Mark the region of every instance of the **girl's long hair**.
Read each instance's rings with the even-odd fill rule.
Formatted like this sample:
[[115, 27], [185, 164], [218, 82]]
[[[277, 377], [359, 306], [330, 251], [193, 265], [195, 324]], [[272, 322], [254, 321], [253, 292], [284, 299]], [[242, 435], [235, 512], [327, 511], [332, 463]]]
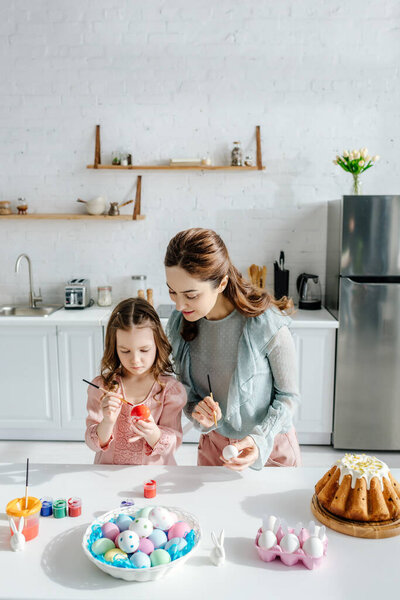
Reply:
[[165, 385], [159, 379], [160, 374], [169, 374], [173, 373], [173, 369], [170, 359], [172, 349], [162, 327], [159, 317], [153, 307], [145, 300], [141, 298], [131, 298], [121, 301], [114, 309], [108, 323], [105, 339], [105, 349], [101, 364], [101, 375], [104, 381], [104, 387], [114, 392], [119, 384], [115, 377], [121, 374], [121, 366], [117, 351], [116, 334], [118, 329], [126, 331], [132, 328], [132, 326], [143, 327], [150, 327], [153, 331], [156, 348], [156, 357], [153, 365], [151, 371], [156, 381], [161, 387], [161, 392]]
[[[202, 281], [209, 281], [216, 289], [224, 277], [228, 274], [228, 282], [223, 294], [235, 307], [237, 311], [247, 317], [254, 317], [260, 315], [268, 308], [272, 306], [283, 312], [293, 308], [293, 301], [285, 296], [277, 300], [264, 289], [259, 288], [246, 280], [232, 263], [225, 245], [220, 236], [212, 230], [199, 228], [191, 228], [175, 235], [168, 244], [164, 262], [165, 267], [179, 266], [192, 276]], [[187, 341], [192, 341], [197, 335], [198, 327], [196, 322], [189, 322], [183, 316], [181, 335]]]

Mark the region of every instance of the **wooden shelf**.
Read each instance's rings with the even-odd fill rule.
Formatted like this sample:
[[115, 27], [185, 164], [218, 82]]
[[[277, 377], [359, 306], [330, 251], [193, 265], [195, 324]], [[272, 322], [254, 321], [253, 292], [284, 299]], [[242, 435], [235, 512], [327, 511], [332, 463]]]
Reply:
[[34, 213], [32, 214], [20, 215], [16, 214], [6, 215], [0, 215], [0, 221], [3, 219], [9, 219], [24, 220], [28, 219], [32, 220], [36, 219], [59, 220], [73, 220], [120, 221], [144, 220], [146, 215], [139, 215], [134, 219], [128, 214], [112, 216], [106, 215], [94, 215], [74, 213], [70, 214], [58, 213]]
[[101, 165], [101, 158], [100, 124], [96, 125], [95, 140], [94, 164], [89, 165], [85, 168], [92, 169], [121, 170], [141, 171], [146, 170], [186, 170], [209, 171], [219, 171], [223, 170], [240, 172], [241, 171], [262, 171], [266, 169], [262, 162], [261, 137], [261, 129], [259, 125], [256, 126], [256, 166], [244, 166], [240, 167], [228, 165], [173, 165], [169, 164], [159, 165], [129, 165], [125, 166], [121, 165]]
[[[198, 166], [194, 165], [184, 165], [180, 166], [170, 165], [130, 165], [126, 166], [116, 165], [103, 165], [99, 164], [97, 165], [87, 165], [86, 169], [97, 169], [120, 170], [192, 170], [196, 170], [200, 171], [207, 170], [226, 170], [239, 172], [242, 171], [255, 171], [260, 170], [257, 166], [245, 166], [241, 167], [227, 166], [210, 166], [202, 165]], [[266, 170], [264, 165], [261, 170]]]

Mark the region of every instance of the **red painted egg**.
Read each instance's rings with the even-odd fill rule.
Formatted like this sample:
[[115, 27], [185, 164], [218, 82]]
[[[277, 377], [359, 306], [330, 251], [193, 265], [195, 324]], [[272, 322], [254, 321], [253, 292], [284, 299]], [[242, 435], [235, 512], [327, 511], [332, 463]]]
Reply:
[[134, 406], [131, 411], [131, 417], [135, 419], [136, 420], [146, 420], [150, 417], [151, 413], [149, 408], [143, 404], [139, 404], [141, 405]]

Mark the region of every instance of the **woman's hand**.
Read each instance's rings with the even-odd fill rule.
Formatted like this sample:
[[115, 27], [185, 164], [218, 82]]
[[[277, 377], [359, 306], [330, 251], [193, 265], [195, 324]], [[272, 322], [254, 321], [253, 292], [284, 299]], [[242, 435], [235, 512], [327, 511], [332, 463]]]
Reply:
[[206, 428], [209, 428], [215, 425], [214, 412], [216, 417], [217, 423], [222, 417], [221, 409], [218, 402], [214, 401], [210, 396], [206, 396], [204, 399], [197, 404], [191, 416], [200, 424]]
[[259, 455], [259, 451], [257, 446], [251, 436], [246, 436], [245, 438], [236, 442], [232, 442], [232, 445], [236, 447], [239, 451], [239, 454], [237, 458], [233, 458], [228, 461], [224, 459], [222, 455], [220, 457], [221, 460], [226, 467], [232, 470], [237, 471], [241, 471], [250, 466], [258, 459]]
[[139, 420], [132, 424], [132, 429], [137, 435], [133, 437], [128, 440], [130, 442], [136, 442], [139, 438], [143, 438], [153, 449], [159, 440], [161, 436], [161, 432], [153, 418], [151, 414], [147, 421]]
[[101, 406], [103, 414], [103, 420], [106, 424], [110, 425], [114, 425], [119, 415], [122, 402], [118, 397], [114, 396], [112, 392], [110, 392], [101, 396]]

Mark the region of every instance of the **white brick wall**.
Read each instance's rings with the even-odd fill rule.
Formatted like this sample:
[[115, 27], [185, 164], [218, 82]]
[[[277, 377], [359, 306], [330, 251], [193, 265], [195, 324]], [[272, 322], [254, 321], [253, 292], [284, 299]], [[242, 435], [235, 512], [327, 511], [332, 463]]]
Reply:
[[102, 124], [102, 159], [107, 162], [113, 149], [127, 148], [136, 162], [147, 163], [180, 156], [211, 156], [216, 164], [228, 160], [233, 139], [237, 139], [255, 156], [254, 126], [261, 124], [265, 173], [143, 172], [143, 222], [23, 221], [0, 220], [0, 302], [22, 301], [27, 295], [27, 273], [13, 274], [16, 255], [26, 251], [32, 259], [36, 286], [40, 285], [46, 301], [61, 300], [64, 281], [74, 276], [89, 276], [93, 287], [110, 282], [116, 299], [130, 294], [130, 274], [146, 273], [157, 302], [167, 301], [162, 264], [167, 241], [179, 230], [192, 226], [213, 227], [224, 237], [236, 265], [244, 271], [250, 263], [267, 264], [271, 286], [273, 261], [283, 248], [291, 274], [290, 292], [294, 294], [295, 277], [304, 270], [320, 273], [324, 282], [327, 201], [350, 191], [350, 177], [332, 164], [335, 154], [346, 147], [365, 146], [382, 156], [382, 162], [363, 176], [365, 193], [399, 193], [399, 114], [400, 5], [398, 0], [369, 1], [277, 0], [202, 0], [34, 0], [0, 1], [0, 199], [15, 201], [20, 195], [27, 198], [31, 212], [68, 212], [81, 210], [74, 199], [102, 194], [115, 201], [131, 197], [136, 173], [85, 170], [86, 164], [93, 162], [95, 123]]

